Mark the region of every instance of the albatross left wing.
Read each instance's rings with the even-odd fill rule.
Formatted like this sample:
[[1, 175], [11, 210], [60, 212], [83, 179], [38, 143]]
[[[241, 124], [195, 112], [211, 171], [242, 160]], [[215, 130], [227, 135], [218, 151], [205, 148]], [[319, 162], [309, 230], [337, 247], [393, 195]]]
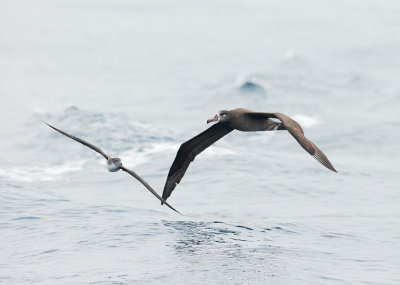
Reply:
[[272, 113], [252, 112], [245, 114], [252, 117], [265, 118], [275, 118], [281, 121], [286, 130], [287, 130], [309, 154], [324, 166], [333, 171], [337, 173], [337, 171], [323, 152], [312, 142], [304, 136], [304, 132], [300, 125], [294, 120], [288, 116], [281, 113]]
[[163, 203], [164, 203], [170, 208], [176, 212], [180, 214], [181, 214], [180, 212], [175, 209], [170, 205], [154, 190], [152, 188], [148, 183], [137, 174], [133, 171], [123, 166], [121, 166], [120, 169], [128, 173], [138, 180], [140, 182], [155, 196]]
[[195, 158], [199, 154], [215, 142], [222, 138], [224, 136], [231, 132], [233, 128], [221, 122], [215, 124], [203, 132], [191, 139], [182, 144], [177, 152], [176, 157], [169, 171], [167, 179], [164, 188], [162, 197], [166, 200], [170, 196], [172, 192], [175, 188], [180, 182], [190, 164]]

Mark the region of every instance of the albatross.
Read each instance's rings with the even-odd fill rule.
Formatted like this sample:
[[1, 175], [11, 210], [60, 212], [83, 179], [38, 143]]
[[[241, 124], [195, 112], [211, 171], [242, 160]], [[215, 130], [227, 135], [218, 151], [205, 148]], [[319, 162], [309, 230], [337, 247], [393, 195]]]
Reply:
[[[337, 172], [324, 153], [312, 142], [304, 136], [304, 132], [300, 125], [294, 120], [288, 116], [281, 113], [272, 113], [256, 112], [242, 108], [238, 108], [233, 110], [221, 110], [214, 116], [207, 120], [207, 124], [213, 122], [218, 122], [209, 128], [181, 145], [171, 166], [168, 175], [164, 188], [162, 196], [164, 200], [168, 199], [175, 187], [179, 184], [190, 164], [195, 158], [199, 154], [211, 145], [234, 130], [245, 132], [267, 131], [282, 130], [287, 130], [308, 153], [320, 163], [332, 171]], [[274, 120], [273, 119], [279, 120], [279, 122]]]
[[126, 172], [135, 178], [141, 183], [155, 196], [160, 200], [162, 204], [166, 204], [170, 208], [176, 212], [180, 214], [180, 212], [175, 209], [170, 205], [154, 190], [152, 188], [145, 180], [133, 171], [123, 166], [120, 158], [115, 158], [111, 157], [103, 152], [100, 148], [84, 140], [67, 133], [51, 125], [46, 122], [41, 121], [46, 124], [51, 128], [64, 135], [90, 148], [103, 156], [107, 161], [107, 167], [108, 171], [112, 172], [116, 172], [122, 170]]

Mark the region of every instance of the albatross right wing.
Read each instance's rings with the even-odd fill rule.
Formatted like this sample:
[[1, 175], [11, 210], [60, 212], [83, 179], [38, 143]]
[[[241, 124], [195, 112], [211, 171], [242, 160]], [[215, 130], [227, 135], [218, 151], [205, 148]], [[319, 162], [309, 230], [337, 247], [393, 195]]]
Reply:
[[300, 125], [294, 120], [288, 116], [281, 113], [272, 113], [252, 112], [245, 114], [252, 117], [275, 118], [281, 121], [284, 127], [311, 156], [324, 166], [333, 171], [338, 172], [333, 166], [325, 154], [312, 142], [304, 136], [304, 132]]
[[224, 136], [233, 131], [233, 128], [223, 123], [217, 123], [212, 126], [203, 132], [191, 139], [181, 145], [178, 151], [175, 159], [169, 171], [167, 179], [164, 188], [162, 197], [165, 201], [169, 197], [176, 186], [181, 180], [190, 164], [195, 158], [199, 154], [215, 142], [222, 138]]
[[74, 136], [56, 128], [53, 126], [43, 121], [42, 122], [46, 124], [53, 129], [66, 136], [88, 147], [92, 149], [102, 155], [107, 161], [109, 158], [109, 156], [104, 153], [101, 149], [88, 142], [84, 140]]

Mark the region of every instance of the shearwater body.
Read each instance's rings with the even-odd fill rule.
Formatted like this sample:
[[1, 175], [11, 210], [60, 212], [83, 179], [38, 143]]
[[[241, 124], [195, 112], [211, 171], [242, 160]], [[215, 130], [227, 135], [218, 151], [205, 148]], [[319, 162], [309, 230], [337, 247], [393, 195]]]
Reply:
[[[400, 277], [400, 178], [399, 174], [400, 158], [400, 68], [400, 3], [396, 1], [355, 0], [351, 1], [199, 1], [81, 1], [3, 1], [0, 5], [0, 239], [0, 284], [398, 284]], [[196, 158], [168, 201], [185, 215], [179, 216], [160, 204], [139, 182], [123, 173], [108, 173], [103, 158], [92, 151], [54, 132], [39, 120], [45, 121], [97, 145], [106, 152], [121, 157], [124, 165], [135, 170], [160, 193], [179, 145], [207, 128], [206, 120], [222, 109], [233, 109], [238, 107], [265, 112], [280, 112], [291, 116], [301, 124], [307, 137], [322, 149], [339, 172], [334, 173], [324, 168], [305, 152], [287, 132], [236, 133], [225, 137]]]

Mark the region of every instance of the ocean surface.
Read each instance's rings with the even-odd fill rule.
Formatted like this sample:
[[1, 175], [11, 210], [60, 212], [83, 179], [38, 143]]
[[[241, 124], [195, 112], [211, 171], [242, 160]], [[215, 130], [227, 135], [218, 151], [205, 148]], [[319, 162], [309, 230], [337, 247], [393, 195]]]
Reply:
[[[400, 16], [400, 2], [391, 0], [218, 1], [38, 0], [13, 0], [0, 2], [0, 253], [0, 284], [378, 284], [399, 284], [400, 280]], [[42, 120], [95, 144], [111, 155], [120, 157], [125, 166], [133, 169], [161, 193], [171, 164], [180, 144], [206, 129], [206, 120], [222, 109], [232, 109], [238, 107], [269, 112], [281, 112], [294, 118], [303, 126], [306, 136], [323, 150], [339, 173], [330, 172], [307, 154], [287, 132], [231, 133], [196, 158], [168, 201], [184, 214], [180, 216], [158, 202], [139, 182], [123, 172], [111, 173], [106, 170], [104, 159], [93, 151], [59, 134], [43, 124]]]

